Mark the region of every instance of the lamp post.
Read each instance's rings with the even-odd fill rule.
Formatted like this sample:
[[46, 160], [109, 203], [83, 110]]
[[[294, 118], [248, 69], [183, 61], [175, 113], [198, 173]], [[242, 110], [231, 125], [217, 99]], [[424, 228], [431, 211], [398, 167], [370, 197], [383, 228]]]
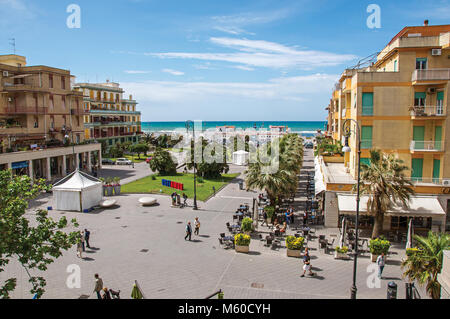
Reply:
[[195, 131], [194, 122], [190, 120], [186, 121], [186, 126], [187, 134], [189, 130], [192, 125], [193, 138], [194, 144], [194, 205], [193, 210], [198, 210], [196, 198], [196, 172], [195, 153]]
[[358, 163], [357, 176], [357, 188], [356, 207], [355, 234], [355, 247], [353, 269], [353, 281], [351, 289], [351, 299], [356, 299], [357, 288], [356, 285], [357, 265], [358, 251], [358, 233], [359, 215], [360, 193], [360, 169], [361, 147], [361, 143], [360, 128], [358, 122], [352, 119], [346, 119], [343, 124], [343, 129], [345, 136], [345, 144], [342, 150], [343, 152], [348, 153], [352, 150], [351, 149], [348, 144], [348, 140], [351, 134], [351, 122], [354, 122], [357, 130], [353, 132], [357, 134], [356, 135], [358, 148], [357, 149], [357, 159]]

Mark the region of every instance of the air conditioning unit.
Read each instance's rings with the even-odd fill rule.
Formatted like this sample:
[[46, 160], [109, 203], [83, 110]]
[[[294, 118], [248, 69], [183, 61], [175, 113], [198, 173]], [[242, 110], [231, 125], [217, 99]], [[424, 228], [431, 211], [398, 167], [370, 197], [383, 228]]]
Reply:
[[442, 54], [442, 50], [440, 49], [432, 49], [432, 56], [440, 56]]
[[3, 76], [4, 77], [8, 77], [9, 75], [8, 71], [4, 71], [2, 72]]
[[427, 89], [427, 93], [431, 94], [435, 94], [436, 92], [436, 88], [432, 87], [431, 87]]
[[8, 102], [13, 102], [13, 98], [11, 97], [9, 97], [8, 100]]
[[443, 181], [443, 185], [446, 186], [450, 186], [450, 179], [444, 179]]

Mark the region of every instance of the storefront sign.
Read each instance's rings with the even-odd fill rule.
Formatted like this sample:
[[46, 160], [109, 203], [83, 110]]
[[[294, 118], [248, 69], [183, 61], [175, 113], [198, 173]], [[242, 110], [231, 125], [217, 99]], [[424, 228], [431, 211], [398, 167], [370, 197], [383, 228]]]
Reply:
[[12, 163], [12, 169], [17, 169], [24, 168], [28, 167], [28, 161], [24, 161], [22, 162], [18, 162]]

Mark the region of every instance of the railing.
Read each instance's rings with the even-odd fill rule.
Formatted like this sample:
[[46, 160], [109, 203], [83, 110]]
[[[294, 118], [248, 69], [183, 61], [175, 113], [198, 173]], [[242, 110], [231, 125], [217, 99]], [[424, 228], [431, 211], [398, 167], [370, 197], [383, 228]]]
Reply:
[[412, 75], [412, 81], [416, 81], [437, 80], [450, 80], [450, 68], [441, 69], [434, 69], [414, 70], [414, 71]]
[[411, 112], [411, 116], [421, 117], [432, 116], [445, 116], [443, 106], [413, 106]]
[[441, 141], [411, 141], [410, 146], [410, 150], [413, 151], [441, 151], [443, 148], [443, 142]]
[[47, 109], [43, 107], [26, 107], [21, 106], [17, 107], [7, 107], [6, 109], [6, 113], [9, 114], [45, 114], [47, 113]]
[[450, 179], [446, 179], [427, 177], [411, 177], [406, 179], [413, 183], [414, 186], [426, 185], [445, 186], [449, 186], [447, 184]]

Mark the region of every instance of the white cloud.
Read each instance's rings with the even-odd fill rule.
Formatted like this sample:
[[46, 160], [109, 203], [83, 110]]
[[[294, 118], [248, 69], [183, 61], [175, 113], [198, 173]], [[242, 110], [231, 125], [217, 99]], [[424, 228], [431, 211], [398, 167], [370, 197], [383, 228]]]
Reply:
[[19, 21], [24, 22], [24, 20], [28, 20], [35, 17], [34, 9], [27, 5], [21, 0], [0, 0], [0, 26], [10, 29], [13, 28], [10, 26]]
[[176, 76], [180, 76], [186, 74], [183, 72], [171, 69], [163, 69], [162, 72], [168, 73]]
[[125, 70], [124, 72], [128, 74], [146, 74], [151, 73], [151, 71], [135, 70]]
[[334, 66], [354, 60], [358, 57], [348, 54], [339, 54], [321, 51], [307, 50], [298, 49], [297, 47], [289, 47], [278, 43], [260, 40], [254, 40], [230, 38], [213, 38], [209, 40], [215, 44], [237, 50], [236, 52], [230, 53], [199, 53], [177, 52], [151, 53], [144, 53], [144, 55], [162, 58], [195, 59], [209, 61], [221, 61], [254, 67], [279, 68], [293, 68], [310, 69], [315, 67]]
[[234, 68], [247, 71], [254, 71], [254, 68], [249, 67], [240, 65], [236, 66], [234, 66]]

